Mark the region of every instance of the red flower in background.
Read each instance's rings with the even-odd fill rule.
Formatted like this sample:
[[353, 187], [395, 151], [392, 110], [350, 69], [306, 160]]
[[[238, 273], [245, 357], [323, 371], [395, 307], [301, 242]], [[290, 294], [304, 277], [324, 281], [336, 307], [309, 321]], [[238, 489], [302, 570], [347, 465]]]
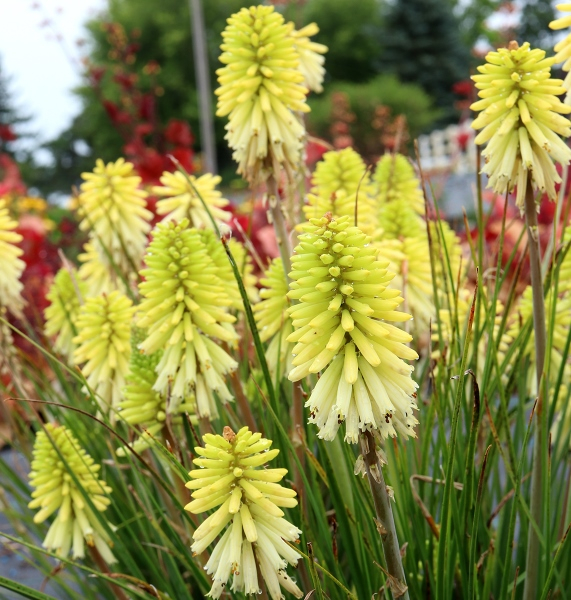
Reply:
[[[176, 166], [170, 158], [171, 154], [189, 174], [194, 171], [194, 154], [192, 148], [194, 140], [190, 127], [184, 120], [172, 119], [165, 125], [161, 122], [157, 107], [157, 98], [163, 94], [163, 88], [158, 84], [157, 77], [160, 73], [160, 65], [155, 61], [150, 61], [137, 71], [136, 63], [139, 44], [131, 41], [139, 35], [134, 31], [128, 36], [121, 25], [116, 23], [106, 23], [105, 28], [110, 46], [109, 56], [113, 63], [106, 67], [87, 65], [92, 87], [99, 98], [109, 118], [124, 141], [123, 150], [126, 158], [133, 163], [144, 184], [151, 185], [158, 184], [163, 171], [174, 171]], [[119, 100], [111, 100], [108, 94], [109, 86], [103, 84], [114, 84], [113, 97], [119, 96]]]

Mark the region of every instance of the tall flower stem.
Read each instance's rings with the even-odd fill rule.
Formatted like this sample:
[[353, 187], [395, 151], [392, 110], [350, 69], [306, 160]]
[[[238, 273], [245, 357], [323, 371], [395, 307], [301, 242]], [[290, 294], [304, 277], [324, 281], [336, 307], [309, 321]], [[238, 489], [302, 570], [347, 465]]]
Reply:
[[395, 598], [402, 598], [402, 600], [409, 600], [409, 595], [406, 586], [406, 581], [390, 500], [382, 472], [382, 468], [376, 452], [376, 442], [371, 432], [366, 430], [361, 437], [361, 447], [376, 513], [377, 525], [381, 538], [388, 572], [390, 576], [397, 580], [396, 582], [389, 581], [389, 586]]
[[542, 513], [542, 487], [543, 471], [542, 456], [545, 442], [544, 435], [544, 425], [545, 415], [543, 394], [540, 386], [544, 367], [547, 337], [543, 285], [541, 273], [541, 264], [538, 231], [537, 208], [531, 184], [528, 180], [525, 198], [525, 216], [528, 238], [533, 307], [533, 324], [535, 336], [536, 374], [538, 396], [535, 419], [535, 434], [531, 482], [531, 502], [530, 507], [531, 519], [528, 535], [525, 584], [523, 600], [532, 600], [537, 597], [537, 588], [540, 557], [540, 542], [535, 529], [531, 523], [535, 522], [541, 529]]
[[291, 270], [291, 259], [292, 251], [289, 237], [281, 205], [278, 187], [278, 182], [273, 174], [267, 179], [267, 186], [269, 209], [276, 236], [281, 259], [287, 277]]

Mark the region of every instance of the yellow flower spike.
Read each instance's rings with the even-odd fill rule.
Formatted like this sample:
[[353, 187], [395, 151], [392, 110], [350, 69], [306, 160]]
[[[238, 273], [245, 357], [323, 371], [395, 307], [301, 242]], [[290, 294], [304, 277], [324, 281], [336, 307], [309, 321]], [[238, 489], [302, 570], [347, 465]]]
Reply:
[[319, 29], [316, 23], [312, 23], [299, 30], [292, 29], [291, 35], [294, 39], [294, 47], [298, 54], [300, 63], [299, 68], [304, 78], [303, 85], [313, 92], [320, 93], [323, 91], [322, 85], [325, 73], [324, 63], [325, 59], [323, 55], [328, 52], [328, 47], [322, 44], [311, 41], [311, 37], [319, 33]]
[[401, 201], [405, 203], [415, 212], [419, 215], [424, 216], [425, 212], [424, 196], [412, 165], [407, 158], [399, 153], [386, 154], [380, 158], [377, 164], [373, 178], [378, 187], [377, 194], [379, 207], [383, 207], [388, 203], [395, 201]]
[[76, 347], [73, 340], [76, 334], [75, 327], [75, 322], [79, 314], [81, 304], [87, 293], [87, 284], [80, 280], [75, 269], [71, 271], [66, 268], [61, 268], [57, 273], [46, 296], [51, 303], [45, 310], [45, 319], [44, 334], [49, 337], [55, 337], [54, 350], [65, 356], [69, 364], [73, 366], [73, 355]]
[[[549, 291], [545, 300], [547, 325], [547, 332], [553, 330], [553, 340], [551, 348], [550, 373], [551, 383], [554, 384], [565, 359], [565, 347], [571, 321], [571, 294], [569, 280], [565, 281], [560, 278], [559, 288], [560, 296], [556, 298], [555, 318], [552, 324], [552, 312], [553, 294], [552, 290]], [[523, 325], [531, 318], [533, 313], [532, 288], [528, 286], [520, 298], [511, 324], [507, 330], [507, 340], [515, 340]], [[537, 383], [535, 377], [535, 333], [533, 327], [525, 348], [525, 356], [529, 356], [532, 365], [528, 372], [528, 388], [532, 396], [537, 395]], [[571, 374], [571, 365], [568, 360], [564, 367], [565, 376], [563, 381], [569, 381]]]
[[131, 300], [119, 292], [115, 291], [109, 294], [87, 299], [81, 308], [75, 324], [78, 335], [72, 340], [77, 346], [73, 357], [76, 364], [81, 365], [81, 371], [100, 402], [100, 408], [103, 413], [109, 414], [113, 423], [115, 419], [115, 411], [121, 399], [121, 391], [125, 384], [125, 378], [128, 372], [130, 355], [130, 332], [135, 308]]
[[301, 158], [302, 141], [306, 130], [294, 111], [309, 112], [305, 97], [308, 90], [302, 85], [304, 77], [299, 68], [299, 56], [295, 49], [295, 41], [292, 35], [292, 24], [286, 25], [282, 16], [274, 10], [274, 6], [254, 6], [241, 10], [230, 17], [227, 26], [222, 34], [223, 42], [220, 60], [225, 66], [217, 71], [219, 86], [215, 93], [218, 97], [217, 117], [229, 116], [226, 138], [238, 164], [238, 173], [254, 184], [266, 178], [271, 172], [277, 177], [283, 166], [291, 182]]
[[[570, 248], [561, 264], [559, 276], [560, 287], [564, 281], [563, 285], [567, 286], [569, 284], [566, 282], [571, 282], [571, 248]], [[562, 237], [561, 242], [563, 250], [567, 248], [567, 247], [571, 241], [571, 225], [568, 225], [565, 229]]]
[[218, 599], [226, 588], [228, 580], [233, 575], [231, 590], [238, 593], [258, 594], [259, 586], [256, 566], [257, 562], [270, 596], [274, 600], [283, 598], [281, 587], [299, 599], [304, 595], [286, 572], [287, 564], [296, 565], [301, 556], [286, 543], [298, 541], [301, 531], [285, 519], [281, 508], [291, 508], [297, 505], [296, 492], [278, 484], [287, 473], [287, 469], [265, 468], [264, 465], [274, 459], [279, 451], [270, 449], [272, 442], [244, 427], [235, 434], [230, 427], [224, 427], [223, 436], [211, 434], [203, 435], [204, 446], [194, 448], [198, 457], [193, 462], [197, 468], [189, 473], [191, 480], [186, 485], [192, 492], [193, 500], [184, 509], [195, 514], [216, 509], [194, 532], [191, 550], [196, 554], [202, 553], [222, 533], [205, 567], [206, 572], [213, 577], [213, 584], [208, 596]]
[[91, 232], [91, 241], [99, 256], [101, 262], [125, 275], [140, 266], [147, 241], [152, 213], [146, 209], [146, 192], [139, 189], [141, 178], [136, 176], [133, 165], [121, 158], [115, 162], [105, 165], [101, 159], [97, 160], [93, 173], [82, 173], [83, 181], [78, 199], [79, 214], [82, 218], [79, 229]]
[[293, 368], [289, 375], [289, 380], [296, 381], [312, 373], [323, 372], [306, 404], [311, 410], [310, 422], [317, 424], [321, 439], [333, 440], [341, 424], [346, 423], [345, 441], [357, 443], [360, 431], [377, 430], [384, 439], [399, 434], [414, 437], [416, 384], [411, 377], [412, 367], [403, 361], [418, 359], [417, 353], [405, 345], [412, 337], [388, 321], [402, 322], [411, 319], [410, 315], [396, 310], [402, 300], [398, 291], [387, 288], [394, 275], [387, 270], [388, 263], [378, 261], [376, 249], [370, 245], [370, 238], [352, 224], [349, 216], [334, 218], [329, 214], [303, 225], [297, 248], [293, 257], [289, 298], [300, 301], [288, 309], [295, 330], [287, 339], [296, 344], [293, 349]]
[[147, 329], [147, 337], [138, 347], [148, 355], [163, 349], [164, 353], [156, 368], [158, 376], [153, 389], [164, 397], [169, 397], [168, 412], [173, 413], [194, 394], [198, 416], [210, 417], [217, 415], [213, 392], [224, 402], [233, 399], [224, 382], [224, 376], [237, 368], [237, 363], [220, 346], [218, 340], [233, 344], [239, 339], [232, 325], [236, 319], [228, 311], [231, 301], [218, 274], [218, 269], [202, 239], [203, 232], [189, 228], [188, 218], [180, 222], [158, 223], [145, 258], [147, 268], [140, 272], [144, 280], [139, 286], [143, 300], [139, 307], [138, 327]]
[[221, 177], [207, 173], [197, 178], [192, 175], [188, 176], [195, 189], [189, 184], [183, 173], [177, 171], [173, 173], [165, 172], [160, 179], [162, 185], [153, 187], [152, 192], [162, 197], [157, 203], [157, 214], [164, 215], [163, 221], [179, 221], [185, 218], [189, 219], [191, 226], [198, 228], [212, 228], [212, 222], [200, 199], [201, 196], [214, 218], [217, 222], [228, 222], [232, 214], [225, 209], [230, 204], [216, 188], [220, 183]]
[[[564, 63], [562, 67], [563, 71], [568, 72], [563, 84], [567, 92], [565, 99], [565, 104], [571, 104], [571, 94], [570, 90], [571, 86], [571, 32], [565, 38], [561, 40], [555, 45], [554, 50], [556, 52], [554, 64]], [[565, 15], [549, 23], [549, 27], [554, 30], [559, 30], [571, 27], [571, 15]], [[571, 12], [571, 3], [557, 4], [556, 8], [563, 13], [567, 13]]]
[[292, 323], [287, 311], [290, 303], [287, 297], [288, 291], [287, 281], [282, 262], [280, 258], [274, 258], [264, 276], [260, 281], [263, 287], [260, 293], [261, 301], [253, 306], [254, 316], [259, 330], [261, 342], [270, 342], [267, 348], [266, 357], [269, 369], [273, 377], [278, 371], [282, 376], [287, 374], [293, 368], [291, 351], [293, 346], [287, 339], [292, 332]]
[[[48, 423], [45, 429], [37, 432], [33, 452], [33, 458], [29, 477], [31, 486], [36, 489], [32, 494], [32, 500], [27, 506], [32, 509], [39, 509], [34, 518], [34, 523], [41, 523], [53, 514], [57, 514], [43, 542], [43, 547], [63, 558], [67, 557], [71, 550], [73, 559], [84, 558], [86, 546], [96, 548], [108, 564], [117, 562], [111, 550], [112, 542], [107, 532], [84, 499], [84, 495], [88, 496], [96, 509], [101, 512], [105, 511], [110, 503], [108, 496], [112, 490], [99, 476], [100, 468], [67, 428]], [[75, 479], [69, 473], [74, 473]]]
[[357, 214], [357, 224], [367, 235], [374, 235], [376, 231], [375, 225], [376, 213], [375, 203], [372, 197], [373, 189], [364, 161], [351, 147], [338, 151], [330, 151], [324, 154], [323, 158], [317, 165], [313, 175], [311, 192], [308, 196], [308, 204], [303, 207], [306, 219], [319, 218], [328, 211], [337, 216], [348, 216], [355, 220], [355, 206], [358, 199]]
[[[432, 359], [436, 361], [435, 373], [441, 364], [445, 367], [451, 362], [450, 353], [455, 338], [465, 335], [474, 291], [462, 287], [454, 301], [455, 307], [455, 312], [447, 308], [439, 309], [439, 324], [434, 323], [431, 334], [433, 351]], [[486, 355], [496, 342], [506, 308], [501, 301], [497, 299], [496, 306], [496, 312], [494, 320], [493, 340], [489, 339], [487, 327], [481, 338], [478, 347], [477, 378], [481, 379], [486, 360]], [[505, 330], [499, 343], [498, 350], [498, 361], [500, 365], [513, 340], [512, 336]], [[444, 351], [442, 355], [440, 351], [440, 338]], [[467, 360], [472, 360], [470, 355]]]
[[[80, 263], [78, 271], [78, 277], [86, 286], [86, 297], [97, 296], [114, 291], [119, 291], [126, 294], [126, 287], [124, 282], [118, 274], [103, 261], [97, 248], [98, 246], [96, 242], [92, 240], [85, 243], [83, 247], [83, 252], [78, 255], [78, 259]], [[124, 274], [126, 279], [129, 283], [133, 283], [136, 279], [136, 271], [130, 271]]]
[[482, 171], [489, 176], [488, 187], [501, 194], [511, 191], [517, 185], [516, 205], [523, 209], [527, 183], [531, 182], [533, 189], [547, 194], [553, 201], [556, 197], [555, 184], [561, 182], [554, 163], [567, 165], [571, 157], [571, 150], [560, 138], [571, 135], [571, 123], [564, 115], [571, 113], [571, 107], [564, 104], [556, 97], [566, 91], [561, 80], [550, 78], [550, 69], [556, 58], [545, 58], [545, 51], [531, 48], [527, 41], [520, 48], [516, 42], [511, 42], [508, 48], [502, 48], [486, 55], [486, 63], [478, 68], [480, 74], [472, 76], [479, 91], [480, 100], [472, 104], [471, 109], [480, 113], [471, 125], [475, 130], [481, 130], [474, 142], [478, 144], [488, 143], [483, 153], [486, 163]]
[[23, 287], [20, 278], [25, 267], [25, 263], [19, 258], [24, 252], [16, 245], [23, 239], [21, 235], [14, 231], [17, 227], [17, 223], [11, 219], [4, 200], [0, 198], [0, 261], [2, 266], [0, 269], [0, 305], [8, 309], [16, 316], [21, 316], [24, 303], [21, 293]]

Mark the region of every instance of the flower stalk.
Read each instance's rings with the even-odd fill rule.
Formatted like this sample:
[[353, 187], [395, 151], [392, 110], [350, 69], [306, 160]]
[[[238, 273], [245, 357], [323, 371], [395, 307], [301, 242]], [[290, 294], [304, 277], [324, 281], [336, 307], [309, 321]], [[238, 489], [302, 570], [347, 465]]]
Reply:
[[538, 576], [540, 557], [540, 542], [536, 531], [532, 523], [536, 523], [541, 530], [543, 499], [543, 465], [542, 458], [546, 439], [544, 435], [544, 425], [545, 415], [543, 394], [540, 386], [544, 367], [547, 339], [545, 310], [538, 231], [537, 206], [535, 202], [532, 186], [528, 180], [525, 198], [525, 217], [527, 229], [533, 306], [533, 324], [535, 335], [536, 367], [536, 376], [538, 397], [535, 412], [535, 440], [534, 444], [531, 483], [531, 499], [530, 508], [531, 518], [528, 535], [525, 584], [523, 600], [532, 600], [537, 597]]
[[388, 586], [391, 590], [394, 597], [409, 600], [409, 596], [406, 581], [392, 510], [386, 484], [383, 477], [381, 464], [376, 451], [376, 444], [375, 439], [371, 431], [365, 431], [361, 437], [361, 446], [363, 458], [376, 513], [376, 525], [381, 538], [389, 577]]

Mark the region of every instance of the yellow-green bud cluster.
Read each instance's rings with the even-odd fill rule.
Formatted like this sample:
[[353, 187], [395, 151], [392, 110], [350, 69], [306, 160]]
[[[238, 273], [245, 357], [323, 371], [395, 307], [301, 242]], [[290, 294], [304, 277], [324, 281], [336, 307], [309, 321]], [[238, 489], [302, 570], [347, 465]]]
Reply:
[[[561, 295], [554, 297], [552, 289], [548, 293], [545, 300], [546, 310], [547, 330], [552, 337], [549, 375], [553, 384], [556, 380], [562, 366], [565, 374], [563, 382], [568, 382], [571, 377], [571, 364], [568, 357], [565, 353], [566, 342], [571, 324], [571, 293], [569, 289], [569, 283], [560, 280], [560, 289]], [[507, 335], [511, 340], [515, 340], [524, 324], [532, 319], [533, 311], [532, 289], [529, 285], [525, 290], [518, 303], [515, 316], [507, 330]], [[525, 347], [524, 356], [529, 356], [531, 363], [535, 365], [535, 335], [533, 327]], [[535, 366], [528, 370], [528, 388], [533, 396], [537, 394], [537, 387], [535, 375]], [[555, 313], [553, 319], [553, 302], [555, 302]]]
[[189, 227], [188, 218], [179, 222], [159, 223], [154, 231], [145, 260], [147, 267], [141, 273], [144, 279], [139, 287], [143, 300], [139, 307], [138, 327], [147, 329], [147, 337], [140, 345], [140, 349], [149, 355], [163, 348], [164, 352], [156, 368], [158, 376], [153, 388], [164, 397], [170, 397], [167, 412], [172, 413], [194, 393], [198, 415], [209, 417], [217, 414], [213, 393], [215, 391], [223, 402], [232, 398], [224, 382], [224, 375], [237, 368], [237, 364], [214, 339], [234, 343], [238, 337], [232, 325], [236, 319], [226, 311], [231, 305], [225, 286], [218, 276], [218, 268], [210, 256], [199, 230]]
[[[565, 101], [566, 105], [571, 103], [571, 96], [570, 92], [571, 84], [571, 32], [565, 38], [561, 40], [555, 45], [554, 50], [556, 53], [554, 64], [563, 63], [562, 70], [568, 73], [563, 84], [567, 91]], [[571, 15], [566, 15], [550, 22], [549, 27], [554, 30], [559, 30], [567, 28], [571, 26]], [[571, 12], [571, 3], [556, 4], [557, 9], [562, 12]]]
[[318, 162], [312, 180], [311, 192], [308, 196], [308, 204], [302, 208], [307, 219], [322, 217], [325, 213], [329, 212], [336, 216], [349, 216], [354, 221], [357, 212], [357, 224], [367, 235], [373, 235], [375, 231], [376, 210], [374, 201], [372, 197], [373, 189], [365, 164], [360, 156], [351, 147], [338, 151], [331, 151], [324, 154], [322, 161]]
[[[566, 282], [571, 282], [571, 247], [567, 252], [564, 257], [560, 267], [559, 278], [559, 282], [565, 282], [565, 285], [570, 285]], [[565, 229], [561, 241], [562, 247], [562, 251], [565, 251], [571, 242], [571, 225], [568, 225]]]
[[81, 231], [90, 231], [90, 240], [98, 255], [101, 262], [109, 268], [125, 275], [133, 271], [133, 264], [137, 269], [141, 263], [147, 241], [152, 213], [146, 209], [146, 201], [147, 193], [139, 188], [142, 179], [136, 175], [132, 164], [121, 158], [114, 163], [105, 164], [101, 159], [97, 160], [93, 173], [82, 173], [84, 181], [81, 186], [81, 192], [78, 199]]
[[36, 489], [31, 494], [33, 499], [27, 506], [32, 509], [40, 509], [34, 517], [34, 523], [41, 523], [53, 514], [57, 514], [43, 542], [44, 547], [62, 557], [67, 557], [71, 549], [73, 558], [85, 558], [85, 545], [96, 548], [107, 563], [117, 562], [110, 549], [112, 543], [107, 532], [86, 501], [86, 495], [97, 511], [104, 512], [110, 503], [109, 495], [112, 490], [99, 476], [100, 468], [66, 427], [47, 424], [44, 430], [37, 432], [33, 452], [33, 458], [29, 477], [31, 486]]
[[163, 221], [173, 220], [178, 222], [184, 218], [188, 218], [191, 226], [198, 228], [212, 228], [212, 222], [200, 198], [204, 201], [214, 219], [218, 222], [228, 222], [232, 214], [225, 210], [229, 203], [215, 187], [221, 182], [221, 177], [207, 173], [197, 178], [192, 175], [187, 176], [193, 184], [191, 186], [183, 173], [177, 171], [173, 173], [165, 172], [161, 177], [161, 186], [156, 186], [152, 188], [153, 193], [163, 197], [157, 203], [157, 214], [164, 215]]
[[301, 556], [285, 542], [296, 542], [302, 532], [286, 520], [280, 507], [290, 508], [297, 505], [294, 491], [278, 484], [287, 473], [286, 469], [262, 468], [279, 454], [279, 449], [270, 450], [272, 442], [244, 427], [236, 433], [226, 426], [222, 436], [210, 434], [203, 435], [204, 446], [194, 448], [199, 457], [192, 461], [197, 468], [190, 472], [191, 481], [185, 486], [193, 491], [193, 500], [184, 509], [196, 514], [218, 507], [194, 532], [192, 550], [196, 554], [200, 554], [226, 529], [213, 551], [205, 567], [207, 573], [213, 576], [213, 585], [208, 595], [218, 599], [224, 591], [228, 580], [233, 575], [232, 591], [258, 595], [259, 589], [256, 561], [272, 600], [282, 599], [281, 587], [299, 599], [303, 594], [286, 572], [287, 563], [295, 566]]
[[87, 286], [84, 281], [79, 280], [75, 269], [61, 268], [57, 273], [46, 296], [51, 303], [45, 310], [45, 319], [44, 332], [47, 337], [55, 337], [53, 349], [63, 355], [73, 365], [73, 355], [76, 347], [73, 340], [77, 332], [74, 325], [79, 313], [81, 304], [87, 292]]
[[324, 63], [325, 59], [323, 55], [328, 51], [327, 46], [311, 41], [311, 37], [319, 33], [319, 28], [316, 23], [312, 23], [299, 30], [292, 30], [291, 34], [294, 39], [294, 47], [298, 54], [300, 63], [299, 68], [304, 78], [303, 85], [313, 92], [320, 93], [323, 91], [322, 85], [325, 73]]
[[288, 340], [296, 344], [293, 350], [295, 367], [289, 374], [290, 380], [296, 381], [312, 373], [317, 373], [325, 369], [306, 404], [311, 410], [311, 421], [318, 425], [320, 438], [333, 440], [342, 422], [346, 422], [346, 441], [357, 443], [359, 431], [377, 429], [384, 438], [400, 433], [409, 436], [415, 435], [413, 427], [417, 422], [413, 414], [417, 385], [411, 378], [412, 367], [402, 359], [416, 359], [418, 354], [405, 345], [412, 336], [386, 321], [402, 322], [411, 319], [410, 315], [396, 310], [402, 299], [399, 291], [387, 287], [394, 276], [387, 271], [387, 264], [377, 260], [377, 250], [370, 245], [370, 239], [359, 228], [352, 226], [350, 217], [332, 218], [330, 214], [305, 224], [293, 257], [289, 298], [300, 301], [289, 309], [294, 329]]
[[216, 91], [218, 98], [217, 115], [221, 117], [229, 115], [226, 138], [239, 165], [238, 172], [251, 182], [256, 182], [265, 177], [271, 169], [277, 176], [283, 165], [291, 181], [296, 167], [300, 161], [300, 155], [305, 128], [293, 111], [309, 112], [309, 108], [305, 101], [307, 89], [301, 85], [304, 77], [299, 68], [299, 56], [294, 47], [294, 39], [291, 35], [293, 24], [286, 25], [282, 16], [271, 6], [254, 6], [240, 10], [229, 18], [227, 27], [222, 34], [223, 39], [221, 61], [225, 66], [217, 71], [219, 87]]
[[292, 323], [287, 311], [290, 304], [287, 296], [288, 292], [288, 285], [281, 258], [274, 258], [264, 276], [260, 281], [263, 287], [260, 292], [261, 301], [253, 307], [254, 315], [260, 335], [260, 339], [264, 342], [270, 340], [266, 353], [266, 357], [270, 371], [274, 376], [279, 369], [280, 375], [289, 373], [293, 366], [291, 353], [293, 346], [287, 339], [292, 332]]
[[556, 199], [555, 184], [561, 181], [555, 168], [554, 161], [566, 166], [571, 158], [571, 149], [558, 137], [571, 135], [570, 121], [562, 115], [571, 113], [571, 107], [562, 103], [557, 96], [566, 91], [561, 80], [551, 78], [550, 68], [555, 62], [555, 58], [546, 58], [543, 50], [531, 49], [528, 42], [519, 47], [516, 42], [511, 42], [509, 48], [502, 48], [486, 55], [486, 63], [478, 68], [479, 74], [472, 77], [479, 91], [480, 100], [471, 105], [472, 110], [481, 112], [471, 126], [475, 129], [483, 129], [474, 140], [476, 144], [489, 143], [483, 152], [486, 162], [482, 172], [489, 176], [489, 186], [502, 195], [517, 186], [516, 204], [522, 209], [528, 183], [552, 199]]
[[[432, 357], [437, 363], [435, 371], [440, 367], [447, 369], [450, 364], [454, 370], [456, 358], [453, 354], [454, 339], [464, 338], [467, 328], [471, 305], [474, 292], [462, 287], [453, 302], [453, 308], [442, 308], [439, 312], [439, 323], [435, 323], [432, 327]], [[490, 339], [487, 326], [479, 341], [477, 352], [477, 376], [479, 381], [483, 376], [484, 370], [489, 352], [497, 342], [505, 311], [505, 307], [500, 300], [496, 300], [493, 335]], [[498, 348], [498, 361], [500, 365], [513, 340], [508, 332], [504, 331], [499, 341]], [[468, 364], [472, 359], [472, 348], [469, 349]]]
[[[127, 291], [124, 281], [115, 270], [103, 262], [95, 242], [88, 242], [83, 245], [83, 252], [78, 255], [78, 259], [80, 263], [78, 274], [79, 279], [85, 283], [86, 287], [86, 297], [97, 296], [114, 291], [119, 291], [123, 293]], [[126, 274], [122, 274], [127, 282], [131, 283], [136, 277], [136, 271], [131, 271]]]
[[378, 186], [377, 191], [378, 203], [380, 207], [393, 201], [402, 200], [417, 214], [424, 216], [425, 212], [424, 196], [412, 165], [408, 159], [399, 153], [386, 154], [379, 159], [374, 175], [374, 180]]
[[73, 357], [76, 364], [81, 365], [81, 371], [100, 402], [100, 408], [104, 414], [111, 412], [110, 417], [114, 421], [114, 412], [121, 400], [121, 391], [125, 384], [125, 378], [129, 370], [130, 348], [130, 333], [135, 307], [130, 299], [117, 290], [109, 294], [87, 299], [81, 307], [75, 324], [78, 335], [72, 340], [76, 346]]
[[19, 280], [26, 264], [19, 257], [24, 253], [17, 245], [22, 239], [21, 235], [13, 230], [17, 228], [17, 223], [11, 219], [4, 200], [0, 199], [0, 262], [2, 266], [0, 269], [0, 305], [8, 309], [16, 316], [21, 316], [21, 314], [24, 303], [21, 293], [23, 286]]

